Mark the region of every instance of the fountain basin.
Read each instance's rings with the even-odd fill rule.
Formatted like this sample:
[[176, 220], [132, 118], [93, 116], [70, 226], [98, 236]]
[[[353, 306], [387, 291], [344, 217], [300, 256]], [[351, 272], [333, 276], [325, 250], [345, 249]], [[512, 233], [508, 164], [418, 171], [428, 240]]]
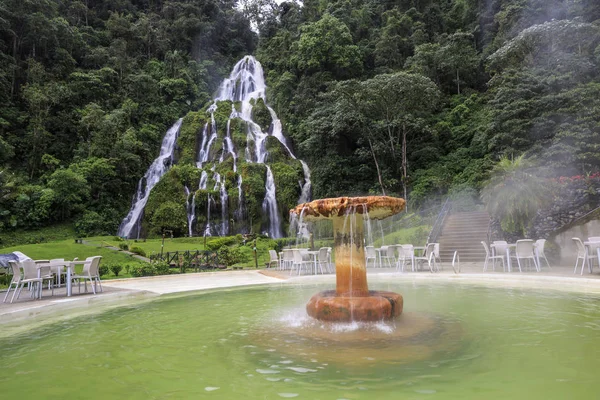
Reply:
[[400, 294], [386, 291], [369, 291], [368, 296], [350, 296], [338, 295], [335, 290], [327, 290], [316, 294], [310, 299], [306, 306], [307, 314], [316, 319], [326, 321], [335, 322], [367, 321], [372, 322], [392, 319], [400, 315], [403, 309], [403, 299]]

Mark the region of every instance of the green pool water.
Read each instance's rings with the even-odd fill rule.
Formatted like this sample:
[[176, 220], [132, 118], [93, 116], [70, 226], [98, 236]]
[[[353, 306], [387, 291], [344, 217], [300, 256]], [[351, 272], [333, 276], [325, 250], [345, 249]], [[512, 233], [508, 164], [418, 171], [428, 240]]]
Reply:
[[[598, 398], [600, 391], [600, 299], [596, 296], [545, 290], [503, 289], [451, 284], [400, 282], [394, 283], [370, 283], [370, 288], [400, 292], [404, 297], [406, 318], [389, 324], [331, 326], [313, 322], [304, 316], [304, 306], [310, 296], [327, 286], [282, 286], [220, 291], [181, 297], [165, 298], [149, 303], [110, 310], [101, 314], [73, 319], [0, 340], [1, 361], [0, 390], [2, 398], [45, 399], [276, 399], [579, 399]], [[421, 332], [398, 339], [411, 321], [424, 327]]]

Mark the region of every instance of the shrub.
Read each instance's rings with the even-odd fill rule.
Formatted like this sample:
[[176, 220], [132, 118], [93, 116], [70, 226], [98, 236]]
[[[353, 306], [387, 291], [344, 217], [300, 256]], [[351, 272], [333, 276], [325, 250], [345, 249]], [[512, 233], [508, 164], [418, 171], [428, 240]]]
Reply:
[[126, 273], [129, 274], [130, 274], [131, 266], [130, 264], [126, 264], [125, 267]]
[[170, 273], [170, 265], [165, 261], [159, 261], [152, 264], [154, 267], [158, 275], [165, 275]]
[[157, 274], [157, 271], [154, 265], [149, 263], [144, 263], [142, 264], [138, 264], [131, 267], [131, 275], [135, 277], [149, 276], [153, 276]]
[[235, 264], [249, 261], [247, 255], [238, 248], [237, 247], [233, 248], [226, 246], [222, 246], [218, 251], [219, 262], [225, 264], [226, 266], [230, 266]]
[[124, 243], [119, 243], [118, 246], [121, 250], [127, 251], [129, 250], [129, 246], [128, 244], [123, 242]]
[[119, 274], [123, 268], [123, 266], [119, 264], [113, 264], [109, 267], [113, 274], [118, 277]]
[[133, 253], [134, 253], [141, 256], [145, 257], [146, 255], [145, 251], [141, 248], [137, 246], [131, 246], [129, 250]]
[[231, 236], [233, 237], [221, 237], [209, 240], [206, 245], [206, 248], [209, 250], [216, 251], [220, 249], [224, 246], [228, 246], [231, 245], [236, 244], [237, 240], [235, 236]]
[[104, 276], [108, 275], [109, 271], [109, 266], [107, 265], [100, 265], [99, 268], [99, 274], [100, 276]]

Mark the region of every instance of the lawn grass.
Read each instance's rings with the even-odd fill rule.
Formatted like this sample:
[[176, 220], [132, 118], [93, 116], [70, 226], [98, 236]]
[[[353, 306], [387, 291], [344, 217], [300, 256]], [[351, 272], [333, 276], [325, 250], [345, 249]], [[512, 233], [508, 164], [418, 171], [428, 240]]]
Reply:
[[72, 223], [64, 223], [34, 230], [22, 230], [8, 231], [8, 230], [0, 232], [0, 247], [9, 247], [24, 244], [30, 244], [51, 242], [75, 238], [76, 234]]

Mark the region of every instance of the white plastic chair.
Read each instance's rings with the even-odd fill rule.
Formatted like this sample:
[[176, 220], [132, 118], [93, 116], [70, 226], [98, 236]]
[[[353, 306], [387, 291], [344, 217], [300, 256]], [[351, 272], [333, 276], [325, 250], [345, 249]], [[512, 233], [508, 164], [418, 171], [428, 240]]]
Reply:
[[295, 268], [298, 268], [298, 275], [300, 275], [303, 267], [307, 266], [307, 262], [304, 258], [302, 252], [298, 249], [293, 249], [293, 262], [292, 269], [289, 274], [291, 274]]
[[9, 293], [14, 283], [14, 285], [15, 285], [11, 302], [12, 304], [12, 299], [14, 299], [14, 295], [15, 295], [18, 287], [22, 279], [21, 272], [19, 265], [17, 261], [9, 260], [9, 264], [11, 267], [13, 274], [3, 301], [4, 302], [6, 302]]
[[541, 266], [540, 257], [542, 257], [546, 262], [549, 269], [551, 269], [551, 267], [545, 255], [544, 251], [546, 240], [544, 239], [537, 239], [535, 243], [535, 249], [538, 266], [539, 266], [541, 270]]
[[291, 249], [283, 249], [282, 252], [282, 269], [289, 269], [291, 270], [293, 268], [294, 260], [293, 250]]
[[438, 243], [433, 243], [434, 246], [433, 249], [434, 260], [437, 265], [438, 261], [441, 268], [442, 266], [442, 262], [440, 256], [440, 244]]
[[493, 265], [493, 270], [495, 270], [495, 264], [497, 257], [503, 257], [503, 271], [506, 271], [506, 266], [509, 261], [507, 257], [508, 243], [505, 241], [493, 241], [490, 249], [490, 253]]
[[[391, 267], [391, 260], [388, 253], [388, 250], [390, 246], [381, 246], [379, 253], [380, 257], [380, 267], [383, 267], [384, 265], [384, 260], [386, 260], [388, 265]], [[393, 260], [396, 257], [392, 257]]]
[[329, 253], [330, 249], [327, 247], [323, 247], [319, 249], [319, 251], [317, 261], [318, 265], [321, 270], [322, 275], [323, 273], [323, 266], [325, 266], [325, 270], [329, 273], [330, 272], [329, 263]]
[[96, 294], [96, 285], [98, 284], [102, 293], [102, 288], [99, 273], [99, 264], [102, 257], [100, 256], [95, 256], [86, 258], [83, 268], [82, 274], [75, 274], [71, 276], [71, 280], [78, 280], [79, 291], [81, 294], [80, 284], [83, 279], [85, 286], [85, 292], [87, 292], [87, 281], [89, 280], [92, 287], [93, 294]]
[[487, 269], [488, 264], [491, 259], [492, 261], [492, 268], [494, 272], [495, 270], [495, 260], [499, 258], [502, 262], [504, 272], [506, 269], [505, 260], [505, 256], [503, 255], [492, 255], [488, 246], [486, 242], [485, 241], [481, 241], [486, 253], [486, 257], [484, 263], [483, 271], [484, 273]]
[[279, 264], [279, 259], [276, 251], [274, 250], [269, 250], [270, 259], [267, 265], [267, 268], [270, 268], [274, 262], [276, 268]]
[[32, 291], [32, 296], [41, 297], [42, 283], [42, 278], [38, 278], [38, 270], [36, 265], [33, 260], [24, 260], [20, 263], [23, 269], [23, 277], [20, 281], [18, 290], [16, 290], [11, 299], [11, 303], [13, 302], [15, 293], [18, 299], [23, 288], [25, 283], [29, 283], [33, 284]]
[[365, 251], [365, 261], [367, 269], [369, 266], [369, 262], [371, 259], [373, 263], [373, 267], [375, 267], [377, 263], [376, 251], [375, 250], [374, 246], [366, 246]]
[[593, 254], [589, 255], [584, 245], [580, 238], [572, 238], [576, 245], [577, 249], [577, 256], [574, 271], [575, 274], [578, 266], [579, 259], [582, 259], [581, 271], [581, 275], [583, 275], [583, 270], [586, 263], [588, 264], [588, 268], [591, 274], [592, 270], [592, 265], [591, 260], [598, 260], [598, 256]]
[[415, 255], [414, 260], [417, 265], [417, 269], [422, 262], [422, 261], [426, 261], [431, 272], [433, 272], [436, 267], [435, 264], [434, 256], [433, 255], [434, 243], [429, 243], [426, 247], [425, 254], [422, 256], [416, 256]]
[[[516, 257], [517, 261], [519, 267], [519, 271], [522, 272], [521, 263], [521, 259], [532, 260], [535, 268], [539, 273], [539, 269], [534, 252], [534, 241], [530, 239], [516, 240], [515, 259]], [[528, 267], [531, 263], [528, 260]]]
[[401, 267], [403, 272], [404, 268], [404, 264], [408, 261], [410, 260], [411, 266], [411, 271], [415, 272], [415, 265], [414, 246], [411, 244], [404, 244], [406, 245], [401, 245], [399, 249], [399, 252], [401, 252], [403, 265]]

